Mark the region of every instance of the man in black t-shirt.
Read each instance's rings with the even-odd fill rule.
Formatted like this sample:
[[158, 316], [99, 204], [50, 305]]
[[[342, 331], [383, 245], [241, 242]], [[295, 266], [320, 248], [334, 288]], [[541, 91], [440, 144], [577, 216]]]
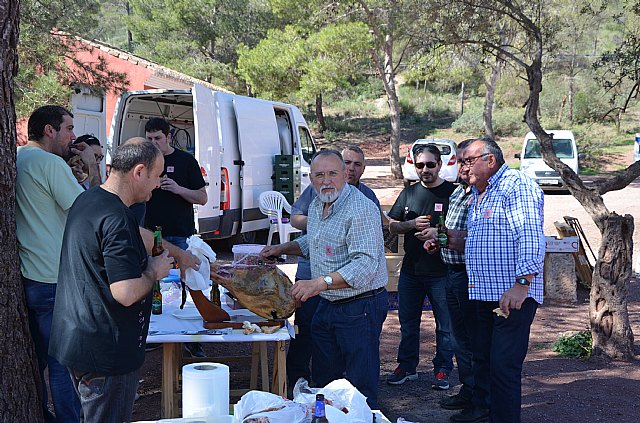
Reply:
[[148, 257], [147, 252], [152, 246], [145, 244], [134, 215], [129, 208], [131, 204], [148, 200], [154, 188], [158, 187], [163, 169], [162, 153], [151, 143], [144, 141], [120, 146], [113, 155], [110, 178], [103, 184], [81, 194], [70, 209], [63, 239], [57, 292], [52, 325], [49, 353], [69, 369], [82, 406], [85, 422], [117, 422], [130, 421], [138, 380], [139, 369], [144, 361], [145, 348], [151, 305], [151, 292], [154, 281], [166, 277], [173, 263], [168, 250], [156, 257]]
[[[205, 182], [197, 162], [191, 154], [171, 147], [171, 141], [172, 137], [169, 123], [163, 118], [152, 118], [145, 125], [146, 138], [157, 146], [164, 156], [164, 170], [160, 187], [154, 190], [151, 199], [146, 203], [145, 225], [147, 229], [154, 230], [156, 226], [161, 226], [163, 239], [185, 250], [188, 246], [186, 240], [195, 233], [194, 213], [193, 204], [205, 205], [207, 201]], [[199, 343], [185, 343], [185, 349], [191, 356], [204, 357], [205, 353]]]
[[401, 328], [401, 339], [397, 355], [398, 366], [394, 372], [387, 377], [387, 383], [399, 385], [409, 380], [416, 380], [418, 376], [416, 370], [419, 360], [420, 323], [425, 295], [429, 298], [436, 323], [436, 352], [433, 362], [434, 380], [432, 385], [434, 389], [445, 390], [449, 388], [448, 376], [453, 368], [453, 340], [450, 330], [450, 320], [446, 299], [447, 266], [443, 262], [439, 254], [430, 255], [423, 248], [423, 244], [426, 239], [426, 231], [436, 226], [440, 216], [446, 216], [450, 195], [455, 189], [454, 185], [442, 179], [438, 174], [442, 165], [440, 152], [434, 144], [417, 145], [414, 151], [415, 167], [421, 181], [406, 188], [402, 191], [388, 214], [390, 221], [389, 229], [391, 233], [404, 234], [404, 245], [405, 253], [398, 283], [399, 308], [398, 312]]

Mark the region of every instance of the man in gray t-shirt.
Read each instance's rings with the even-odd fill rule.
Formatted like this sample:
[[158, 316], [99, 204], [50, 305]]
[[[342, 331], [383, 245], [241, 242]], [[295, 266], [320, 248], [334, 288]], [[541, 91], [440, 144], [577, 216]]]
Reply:
[[[295, 313], [295, 324], [299, 328], [295, 339], [291, 340], [287, 356], [287, 373], [289, 386], [293, 387], [300, 377], [310, 380], [311, 373], [309, 365], [312, 355], [311, 330], [311, 322], [320, 298], [319, 296], [315, 296], [302, 303]], [[363, 151], [357, 146], [349, 145], [341, 152], [347, 169], [348, 183], [357, 188], [380, 208], [380, 204], [374, 192], [360, 180], [365, 168], [365, 160]], [[313, 187], [309, 186], [295, 202], [292, 206], [291, 219], [291, 225], [306, 233], [308, 208], [310, 204], [317, 195]], [[311, 271], [310, 260], [299, 257], [295, 280], [311, 280]]]

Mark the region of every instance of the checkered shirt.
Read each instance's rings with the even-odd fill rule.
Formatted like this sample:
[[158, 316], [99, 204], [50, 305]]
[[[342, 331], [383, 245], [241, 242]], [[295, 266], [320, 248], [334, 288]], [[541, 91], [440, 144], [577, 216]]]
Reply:
[[468, 215], [468, 234], [465, 246], [467, 271], [469, 276], [469, 296], [470, 300], [498, 301], [503, 293], [514, 285], [516, 278], [524, 275], [535, 274], [527, 295], [541, 304], [543, 300], [543, 266], [545, 250], [545, 242], [543, 230], [544, 208], [544, 197], [542, 191], [534, 181], [525, 175], [504, 165], [490, 178], [483, 198], [479, 201], [480, 192], [474, 187]]
[[311, 202], [308, 212], [307, 234], [295, 240], [299, 245], [304, 255], [310, 259], [312, 277], [316, 278], [338, 271], [350, 288], [323, 291], [320, 295], [330, 301], [347, 298], [385, 286], [388, 282], [382, 230], [380, 223], [380, 212], [377, 206], [356, 188], [346, 184], [337, 200], [330, 206], [326, 217], [322, 217], [323, 204], [317, 197]]
[[[445, 225], [448, 229], [467, 231], [467, 219], [469, 207], [469, 202], [471, 198], [471, 190], [466, 191], [464, 185], [459, 185], [449, 198], [449, 204], [446, 216]], [[465, 264], [465, 254], [448, 248], [441, 248], [441, 254], [442, 260], [446, 263], [456, 265]]]

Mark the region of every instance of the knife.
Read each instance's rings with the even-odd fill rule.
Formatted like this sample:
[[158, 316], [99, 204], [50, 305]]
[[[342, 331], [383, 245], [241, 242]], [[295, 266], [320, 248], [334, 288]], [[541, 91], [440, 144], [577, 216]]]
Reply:
[[183, 309], [187, 299], [186, 284], [182, 279], [180, 282], [181, 283], [182, 295], [182, 299], [180, 307], [181, 311]]

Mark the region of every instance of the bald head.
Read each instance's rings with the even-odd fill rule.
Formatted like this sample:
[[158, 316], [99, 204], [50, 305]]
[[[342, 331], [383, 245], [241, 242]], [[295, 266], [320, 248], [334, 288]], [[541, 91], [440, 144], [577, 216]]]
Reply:
[[146, 138], [142, 137], [133, 137], [128, 139], [121, 145], [134, 144], [139, 144], [146, 141]]

